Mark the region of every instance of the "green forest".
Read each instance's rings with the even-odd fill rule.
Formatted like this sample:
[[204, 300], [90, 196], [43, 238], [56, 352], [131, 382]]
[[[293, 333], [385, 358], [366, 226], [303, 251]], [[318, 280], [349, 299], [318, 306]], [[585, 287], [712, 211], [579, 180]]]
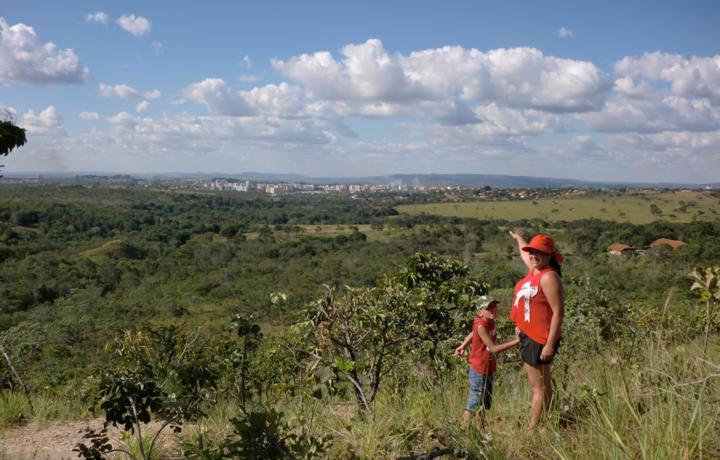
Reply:
[[[429, 197], [400, 194], [268, 196], [254, 193], [179, 191], [108, 185], [0, 185], [0, 409], [0, 434], [31, 422], [102, 419], [108, 426], [78, 434], [76, 454], [83, 458], [351, 458], [614, 458], [718, 458], [720, 452], [720, 222], [716, 218], [679, 222], [659, 219], [642, 225], [599, 218], [575, 220], [479, 218], [402, 213], [401, 205], [426, 202]], [[527, 273], [508, 230], [551, 234], [565, 257], [562, 276], [566, 299], [563, 344], [553, 366], [555, 396], [540, 432], [526, 430], [529, 391], [516, 349], [499, 355], [494, 402], [483, 427], [459, 422], [467, 393], [467, 362], [451, 355], [470, 329], [475, 313], [474, 298], [489, 293], [501, 300], [497, 341], [510, 340], [514, 330], [507, 317], [515, 283]], [[629, 257], [608, 254], [608, 245], [619, 242], [642, 250]], [[659, 237], [684, 241], [684, 248], [649, 247]], [[107, 435], [113, 428], [128, 433], [120, 441]], [[718, 208], [718, 194], [706, 194], [708, 206]], [[606, 196], [598, 195], [603, 207], [612, 208]], [[12, 457], [0, 445], [0, 459]]]

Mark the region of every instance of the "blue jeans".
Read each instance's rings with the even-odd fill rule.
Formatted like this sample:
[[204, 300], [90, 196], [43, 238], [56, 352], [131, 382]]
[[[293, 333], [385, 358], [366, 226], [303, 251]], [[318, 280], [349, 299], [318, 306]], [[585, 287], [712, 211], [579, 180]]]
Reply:
[[475, 413], [482, 400], [484, 408], [487, 410], [491, 408], [492, 401], [493, 379], [493, 374], [482, 374], [477, 372], [470, 366], [468, 371], [469, 391], [468, 400], [466, 410]]

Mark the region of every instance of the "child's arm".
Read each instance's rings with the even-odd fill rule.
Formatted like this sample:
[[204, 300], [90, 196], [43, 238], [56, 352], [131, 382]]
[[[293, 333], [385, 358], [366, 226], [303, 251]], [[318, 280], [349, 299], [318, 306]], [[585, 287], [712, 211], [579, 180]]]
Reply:
[[478, 332], [481, 339], [491, 353], [498, 353], [502, 352], [519, 344], [519, 337], [516, 336], [514, 340], [500, 344], [493, 343], [492, 339], [489, 333], [486, 328], [482, 325], [478, 325]]
[[467, 346], [471, 343], [472, 339], [472, 332], [470, 332], [466, 337], [460, 346], [457, 347], [453, 355], [459, 357], [463, 355]]

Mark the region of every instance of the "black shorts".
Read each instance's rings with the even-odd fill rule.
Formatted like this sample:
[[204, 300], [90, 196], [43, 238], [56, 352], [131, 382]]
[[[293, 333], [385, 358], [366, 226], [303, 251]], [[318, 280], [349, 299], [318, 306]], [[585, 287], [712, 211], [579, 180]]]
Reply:
[[544, 345], [533, 340], [521, 331], [520, 334], [520, 343], [521, 357], [524, 363], [534, 366], [551, 363], [560, 345], [561, 339], [556, 342], [555, 349], [555, 353], [547, 360], [541, 360], [540, 357]]

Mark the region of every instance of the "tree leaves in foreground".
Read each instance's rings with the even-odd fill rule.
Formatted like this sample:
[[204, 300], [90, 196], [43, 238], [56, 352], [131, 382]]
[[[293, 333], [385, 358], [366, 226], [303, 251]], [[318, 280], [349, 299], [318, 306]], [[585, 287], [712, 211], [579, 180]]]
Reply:
[[9, 120], [2, 120], [0, 123], [0, 155], [6, 156], [14, 149], [23, 146], [26, 142], [26, 133], [25, 129], [19, 127]]
[[319, 365], [327, 367], [352, 384], [358, 405], [368, 411], [385, 376], [400, 369], [400, 365], [410, 354], [418, 367], [426, 365], [438, 379], [438, 348], [441, 343], [454, 337], [474, 311], [473, 298], [487, 291], [487, 286], [468, 276], [467, 266], [456, 259], [445, 260], [433, 254], [417, 254], [409, 258], [405, 265], [396, 272], [382, 277], [377, 286], [370, 288], [347, 288], [340, 296], [334, 289], [327, 287], [325, 296], [309, 306], [306, 313], [308, 337], [312, 344], [313, 354]]

